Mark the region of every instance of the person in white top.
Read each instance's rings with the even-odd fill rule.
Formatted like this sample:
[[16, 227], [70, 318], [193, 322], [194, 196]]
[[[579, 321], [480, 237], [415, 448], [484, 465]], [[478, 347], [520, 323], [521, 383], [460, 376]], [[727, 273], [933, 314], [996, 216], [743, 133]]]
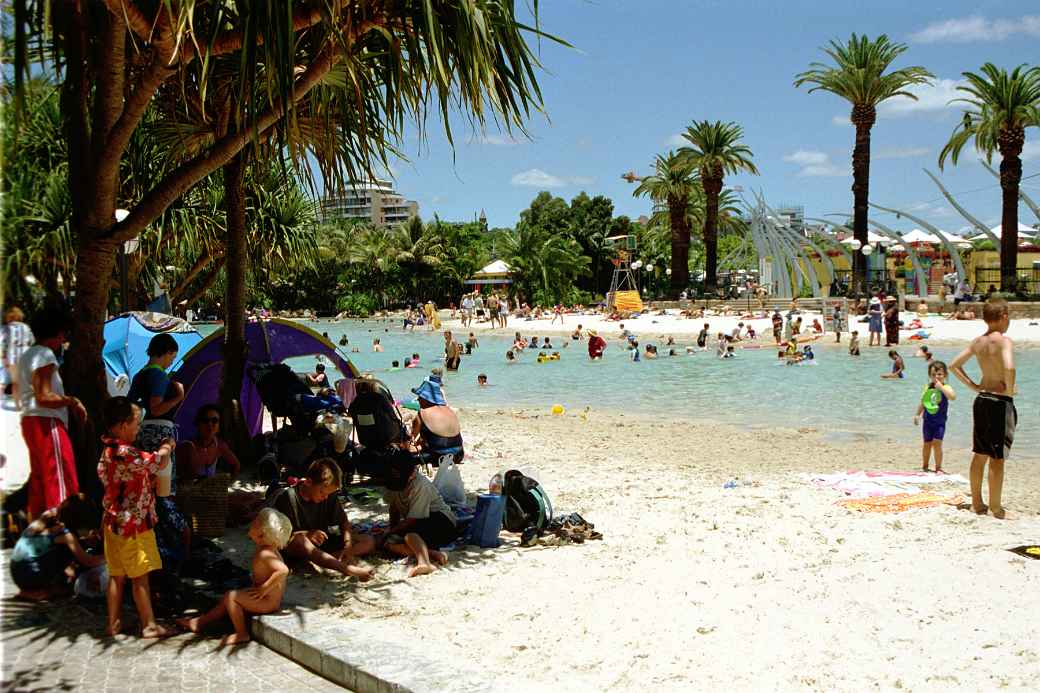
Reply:
[[4, 323], [0, 333], [0, 352], [2, 356], [0, 363], [0, 375], [4, 394], [10, 394], [15, 400], [16, 406], [20, 408], [20, 400], [18, 392], [18, 382], [17, 363], [22, 354], [36, 342], [31, 329], [23, 322], [24, 315], [19, 307], [11, 305], [4, 314]]
[[43, 311], [33, 324], [38, 343], [25, 351], [18, 361], [18, 380], [21, 385], [20, 396], [22, 408], [21, 421], [22, 433], [30, 456], [30, 472], [27, 511], [34, 518], [79, 491], [72, 444], [67, 431], [69, 409], [80, 420], [86, 419], [86, 411], [79, 399], [65, 395], [61, 378], [58, 371], [58, 359], [56, 353], [61, 351], [65, 342], [65, 317], [58, 311]]
[[499, 315], [500, 321], [503, 328], [507, 327], [508, 322], [509, 310], [510, 305], [507, 297], [503, 294], [500, 300]]

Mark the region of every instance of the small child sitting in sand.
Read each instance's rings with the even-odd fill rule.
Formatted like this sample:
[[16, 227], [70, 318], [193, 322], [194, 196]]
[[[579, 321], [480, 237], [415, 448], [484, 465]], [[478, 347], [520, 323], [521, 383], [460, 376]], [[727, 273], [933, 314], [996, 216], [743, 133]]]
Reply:
[[388, 464], [384, 498], [389, 508], [390, 526], [382, 538], [385, 548], [396, 555], [414, 557], [417, 564], [409, 571], [408, 576], [413, 577], [434, 572], [438, 566], [447, 564], [447, 556], [438, 549], [451, 543], [458, 537], [457, 520], [454, 514], [432, 482], [424, 475], [418, 472], [415, 464], [408, 456], [397, 456]]
[[178, 619], [177, 623], [191, 632], [197, 633], [212, 623], [228, 616], [236, 632], [221, 639], [221, 645], [233, 645], [249, 642], [250, 636], [246, 618], [248, 614], [268, 614], [280, 609], [289, 570], [280, 553], [290, 539], [292, 528], [289, 518], [272, 508], [263, 508], [249, 527], [248, 536], [257, 545], [252, 562], [252, 588], [228, 591], [215, 607], [201, 616]]

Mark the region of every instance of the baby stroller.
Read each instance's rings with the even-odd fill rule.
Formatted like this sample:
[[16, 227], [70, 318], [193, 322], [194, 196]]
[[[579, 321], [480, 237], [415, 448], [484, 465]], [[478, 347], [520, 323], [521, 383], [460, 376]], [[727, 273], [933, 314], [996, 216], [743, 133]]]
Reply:
[[401, 449], [397, 446], [408, 439], [408, 432], [394, 399], [388, 388], [381, 383], [375, 382], [374, 387], [361, 390], [351, 403], [347, 412], [354, 425], [358, 444], [352, 448], [349, 467], [344, 467], [345, 478], [352, 479], [354, 474], [380, 479], [384, 478], [389, 461], [394, 456], [401, 454]]
[[302, 477], [310, 462], [320, 457], [332, 457], [343, 467], [348, 451], [349, 432], [342, 400], [334, 394], [314, 394], [287, 365], [279, 363], [256, 364], [250, 369], [249, 376], [255, 384], [261, 400], [274, 419], [283, 418], [289, 422], [273, 432], [262, 434], [257, 442], [259, 457], [258, 477], [263, 481], [274, 482], [289, 476]]

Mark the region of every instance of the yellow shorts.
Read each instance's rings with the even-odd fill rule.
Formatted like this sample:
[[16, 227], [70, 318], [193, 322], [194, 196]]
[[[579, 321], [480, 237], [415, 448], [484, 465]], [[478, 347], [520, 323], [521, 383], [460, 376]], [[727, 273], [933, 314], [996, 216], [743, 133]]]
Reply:
[[104, 531], [104, 551], [109, 575], [115, 577], [127, 576], [133, 579], [162, 568], [162, 561], [158, 551], [154, 530], [149, 530], [132, 537], [124, 537], [116, 534], [106, 527]]

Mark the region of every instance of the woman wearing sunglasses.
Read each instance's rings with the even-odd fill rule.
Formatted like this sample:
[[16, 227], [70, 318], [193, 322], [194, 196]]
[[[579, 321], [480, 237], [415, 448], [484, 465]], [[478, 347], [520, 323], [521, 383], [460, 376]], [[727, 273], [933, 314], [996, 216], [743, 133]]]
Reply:
[[192, 479], [212, 477], [219, 471], [226, 471], [237, 477], [240, 470], [240, 462], [226, 442], [219, 436], [221, 424], [221, 416], [219, 408], [211, 403], [200, 407], [195, 416], [196, 435], [194, 440], [184, 441], [177, 446], [176, 456], [180, 474], [184, 477]]

